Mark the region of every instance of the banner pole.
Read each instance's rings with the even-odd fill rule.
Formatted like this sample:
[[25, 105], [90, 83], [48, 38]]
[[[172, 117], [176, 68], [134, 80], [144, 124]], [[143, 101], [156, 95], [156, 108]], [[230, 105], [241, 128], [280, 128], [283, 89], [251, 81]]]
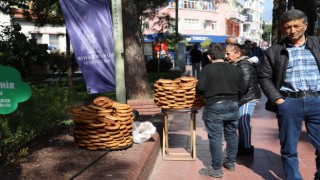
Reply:
[[122, 0], [112, 0], [112, 11], [114, 42], [114, 46], [115, 66], [116, 88], [116, 98], [117, 102], [122, 103], [126, 103], [126, 96], [125, 79], [124, 58], [123, 33], [122, 12]]

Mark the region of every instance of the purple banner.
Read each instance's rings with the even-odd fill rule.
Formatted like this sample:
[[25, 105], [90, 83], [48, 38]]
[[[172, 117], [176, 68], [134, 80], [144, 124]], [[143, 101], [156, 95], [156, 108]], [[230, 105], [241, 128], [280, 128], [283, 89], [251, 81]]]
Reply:
[[70, 39], [77, 61], [86, 83], [88, 94], [115, 91], [115, 77], [114, 54], [114, 44], [112, 22], [108, 5], [107, 0], [59, 0]]

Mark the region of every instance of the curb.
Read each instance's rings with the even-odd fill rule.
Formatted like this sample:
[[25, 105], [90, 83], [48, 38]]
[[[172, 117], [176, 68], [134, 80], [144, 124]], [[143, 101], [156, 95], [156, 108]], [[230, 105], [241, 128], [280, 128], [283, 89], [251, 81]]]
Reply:
[[135, 163], [129, 170], [128, 177], [125, 179], [136, 180], [144, 180], [148, 179], [148, 178], [151, 173], [159, 152], [160, 150], [160, 138], [158, 133], [156, 132], [153, 136], [153, 138], [146, 142], [142, 144], [137, 145], [140, 146], [144, 146], [140, 148], [139, 149], [136, 154], [136, 159]]

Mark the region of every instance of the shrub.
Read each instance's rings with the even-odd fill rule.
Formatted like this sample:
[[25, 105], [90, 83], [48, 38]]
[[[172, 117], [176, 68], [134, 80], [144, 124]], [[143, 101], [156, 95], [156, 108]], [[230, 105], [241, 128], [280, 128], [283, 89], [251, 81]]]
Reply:
[[0, 115], [0, 159], [2, 159], [18, 150], [18, 148], [25, 144], [38, 135], [43, 132], [58, 126], [64, 122], [67, 118], [68, 120], [68, 115], [66, 111], [68, 106], [69, 93], [67, 89], [58, 87], [44, 85], [43, 87], [37, 87], [33, 86], [32, 89], [33, 94], [30, 99], [25, 102], [19, 104], [18, 109], [14, 112], [10, 114], [6, 115]]

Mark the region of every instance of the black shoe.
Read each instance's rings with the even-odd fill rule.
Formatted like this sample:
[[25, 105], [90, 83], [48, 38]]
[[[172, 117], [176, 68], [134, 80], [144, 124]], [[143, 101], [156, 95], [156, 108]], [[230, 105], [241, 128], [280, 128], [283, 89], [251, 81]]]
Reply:
[[315, 174], [314, 180], [320, 180], [320, 175], [317, 171]]
[[254, 154], [254, 146], [249, 147], [251, 148], [246, 148], [239, 146], [237, 155], [240, 156], [253, 156]]

